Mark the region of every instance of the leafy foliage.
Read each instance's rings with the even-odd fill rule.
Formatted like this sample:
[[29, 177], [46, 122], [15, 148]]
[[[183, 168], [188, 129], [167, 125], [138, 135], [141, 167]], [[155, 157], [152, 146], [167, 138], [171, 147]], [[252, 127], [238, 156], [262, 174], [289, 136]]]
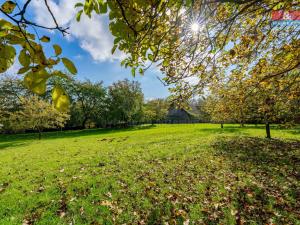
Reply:
[[146, 102], [144, 105], [143, 114], [144, 112], [144, 119], [149, 122], [153, 122], [156, 121], [156, 122], [165, 120], [166, 119], [168, 110], [170, 106], [170, 104], [167, 100], [163, 99], [154, 99]]
[[109, 112], [109, 116], [113, 123], [114, 124], [123, 123], [125, 125], [132, 121], [138, 121], [142, 116], [142, 109], [143, 101], [144, 97], [139, 83], [134, 81], [132, 82], [126, 79], [123, 81], [119, 81], [111, 85], [108, 90]]
[[[210, 87], [210, 94], [206, 102], [206, 110], [211, 115], [212, 121], [219, 122], [236, 122], [242, 125], [246, 122], [265, 123], [268, 127], [270, 123], [292, 123], [299, 117], [300, 113], [299, 108], [300, 104], [299, 99], [300, 99], [299, 90], [300, 86], [298, 74], [294, 72], [290, 72], [281, 78], [270, 78], [271, 83], [269, 82], [260, 81], [261, 77], [255, 78], [246, 76], [241, 70], [237, 69], [232, 72], [233, 79], [226, 81], [226, 77], [221, 83], [220, 81], [213, 83]], [[268, 137], [271, 136], [267, 134]]]
[[[38, 39], [35, 34], [30, 33], [30, 27], [34, 27], [54, 30], [56, 29], [65, 34], [65, 30], [57, 25], [55, 28], [40, 25], [30, 21], [26, 17], [26, 10], [30, 2], [31, 1], [26, 1], [22, 9], [13, 1], [5, 1], [2, 5], [0, 11], [9, 19], [0, 19], [0, 73], [6, 72], [14, 63], [17, 57], [22, 67], [17, 73], [24, 75], [24, 81], [27, 88], [35, 93], [39, 95], [45, 94], [47, 82], [49, 78], [57, 75], [58, 74], [55, 70], [55, 66], [59, 64], [62, 61], [65, 66], [72, 74], [76, 74], [77, 72], [76, 68], [70, 60], [66, 58], [61, 58], [60, 55], [62, 52], [61, 48], [57, 45], [53, 45], [55, 56], [46, 57], [42, 43], [46, 43], [50, 42], [50, 37], [44, 36]], [[67, 106], [68, 100], [65, 100], [65, 104], [56, 104], [57, 109], [64, 110]], [[46, 1], [45, 2], [52, 15], [53, 15]], [[16, 51], [16, 49], [20, 49], [20, 51]], [[52, 19], [56, 22], [55, 18]]]
[[[278, 9], [288, 11], [299, 7], [298, 1], [269, 1], [259, 0], [233, 1], [229, 0], [205, 1], [201, 0], [189, 1], [172, 0], [168, 1], [139, 1], [135, 0], [125, 1], [116, 0], [106, 1], [86, 0], [84, 4], [78, 4], [80, 14], [83, 12], [90, 16], [92, 12], [99, 14], [107, 12], [100, 10], [108, 6], [109, 8], [110, 29], [115, 38], [112, 52], [118, 49], [126, 53], [128, 57], [121, 64], [132, 67], [133, 76], [138, 71], [144, 72], [150, 66], [148, 62], [158, 64], [165, 76], [164, 83], [176, 85], [171, 88], [178, 101], [183, 102], [195, 94], [202, 94], [207, 85], [223, 79], [224, 73], [229, 78], [236, 79], [235, 73], [231, 73], [232, 68], [238, 68], [240, 72], [253, 79], [252, 85], [263, 81], [273, 86], [274, 78], [286, 77], [291, 72], [299, 73], [299, 27], [296, 23], [286, 27], [277, 26], [271, 23], [270, 12]], [[192, 24], [196, 24], [200, 29], [194, 33], [191, 28]], [[197, 82], [191, 83], [191, 78]]]
[[52, 105], [41, 99], [35, 96], [21, 99], [21, 110], [11, 113], [9, 121], [14, 129], [20, 130], [28, 129], [37, 130], [39, 133], [39, 138], [41, 138], [41, 133], [44, 129], [49, 128], [55, 128], [64, 127], [65, 123], [69, 119], [69, 115], [65, 113], [60, 112], [53, 107]]
[[61, 85], [65, 88], [64, 89], [69, 93], [71, 99], [71, 103], [70, 112], [71, 116], [68, 126], [73, 127], [80, 127], [84, 128], [86, 127], [90, 127], [89, 125], [100, 127], [105, 125], [107, 121], [108, 106], [107, 97], [107, 90], [103, 86], [102, 82], [94, 83], [90, 81], [82, 81], [70, 80]]

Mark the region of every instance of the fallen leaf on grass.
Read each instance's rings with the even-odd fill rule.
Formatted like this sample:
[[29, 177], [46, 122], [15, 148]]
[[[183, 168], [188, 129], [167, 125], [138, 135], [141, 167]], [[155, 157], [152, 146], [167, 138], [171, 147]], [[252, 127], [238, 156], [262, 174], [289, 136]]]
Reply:
[[59, 213], [59, 217], [62, 218], [66, 215], [66, 213], [62, 211]]
[[108, 207], [112, 206], [112, 202], [105, 200], [103, 201], [101, 201], [100, 205], [105, 206], [110, 206]]
[[80, 209], [80, 215], [83, 215], [84, 213], [84, 208], [82, 206]]

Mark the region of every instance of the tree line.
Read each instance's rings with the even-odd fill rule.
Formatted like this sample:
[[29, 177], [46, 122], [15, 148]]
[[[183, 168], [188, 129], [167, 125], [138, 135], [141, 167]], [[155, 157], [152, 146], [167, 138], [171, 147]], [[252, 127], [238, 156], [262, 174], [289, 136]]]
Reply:
[[[44, 95], [36, 95], [25, 87], [23, 81], [17, 78], [7, 76], [0, 79], [0, 123], [2, 132], [10, 133], [21, 132], [28, 130], [34, 130], [40, 133], [44, 130], [63, 128], [68, 129], [72, 129], [118, 127], [127, 127], [129, 124], [150, 122], [161, 120], [166, 118], [169, 105], [168, 101], [164, 99], [157, 99], [145, 101], [143, 93], [139, 82], [126, 80], [118, 81], [107, 87], [104, 86], [102, 82], [81, 81], [73, 79], [51, 79]], [[70, 106], [67, 111], [59, 111], [53, 105], [52, 92], [53, 86], [60, 87], [67, 91], [70, 102]]]
[[[159, 99], [145, 100], [140, 83], [135, 81], [124, 80], [118, 81], [107, 87], [101, 82], [81, 81], [73, 79], [51, 79], [44, 95], [36, 95], [25, 87], [22, 80], [8, 76], [0, 78], [0, 127], [2, 132], [11, 133], [30, 131], [37, 131], [40, 137], [43, 130], [60, 129], [108, 128], [123, 127], [136, 124], [149, 123], [170, 123], [170, 109], [177, 111], [173, 97]], [[216, 83], [210, 87], [205, 97], [199, 97], [188, 102], [184, 109], [178, 108], [187, 115], [190, 120], [200, 122], [208, 122], [219, 123], [222, 129], [224, 123], [238, 123], [242, 128], [246, 123], [260, 124], [266, 124], [266, 136], [270, 138], [270, 124], [278, 123], [290, 126], [300, 121], [300, 99], [296, 97], [299, 92], [291, 86], [289, 91], [281, 92], [281, 95], [276, 94], [281, 87], [277, 86], [260, 87], [263, 90], [252, 90], [255, 94], [248, 95], [246, 88], [241, 82], [237, 88], [235, 83], [229, 82], [221, 84]], [[67, 111], [59, 111], [53, 105], [52, 90], [54, 86], [63, 88], [69, 94], [70, 106]], [[177, 118], [176, 123], [181, 119]], [[184, 122], [188, 122], [185, 118]]]

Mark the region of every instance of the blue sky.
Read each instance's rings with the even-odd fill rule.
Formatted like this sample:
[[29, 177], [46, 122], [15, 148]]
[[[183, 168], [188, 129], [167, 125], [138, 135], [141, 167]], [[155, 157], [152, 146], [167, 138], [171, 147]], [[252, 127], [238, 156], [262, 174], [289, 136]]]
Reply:
[[[63, 55], [68, 57], [75, 63], [79, 73], [75, 76], [79, 79], [82, 80], [88, 79], [92, 81], [103, 81], [106, 86], [111, 84], [116, 81], [124, 79], [134, 80], [140, 82], [146, 99], [166, 97], [169, 95], [168, 87], [166, 87], [158, 80], [157, 76], [162, 77], [162, 75], [157, 68], [154, 67], [149, 69], [144, 76], [138, 75], [134, 78], [131, 74], [130, 68], [125, 68], [120, 65], [120, 60], [116, 59], [112, 60], [107, 60], [99, 61], [94, 59], [89, 52], [81, 48], [78, 39], [68, 40], [57, 34], [52, 36], [48, 34], [48, 36], [52, 37], [54, 42], [60, 44], [63, 49]], [[51, 51], [50, 49], [47, 51]]]
[[[146, 99], [165, 97], [169, 96], [168, 88], [163, 85], [157, 78], [157, 76], [163, 77], [158, 68], [152, 67], [143, 76], [137, 75], [134, 79], [131, 75], [130, 68], [126, 69], [120, 65], [120, 60], [124, 58], [124, 54], [116, 51], [115, 55], [111, 55], [111, 50], [113, 43], [113, 38], [110, 33], [108, 27], [108, 16], [101, 16], [95, 15], [90, 19], [83, 15], [81, 22], [77, 23], [75, 19], [76, 11], [74, 8], [75, 3], [81, 0], [48, 0], [50, 6], [59, 24], [64, 27], [69, 27], [70, 36], [62, 37], [61, 33], [38, 30], [39, 36], [46, 35], [51, 38], [51, 42], [47, 44], [45, 50], [48, 55], [53, 55], [52, 44], [59, 44], [63, 50], [63, 57], [67, 57], [74, 62], [78, 70], [77, 78], [81, 80], [88, 79], [92, 81], [103, 81], [106, 86], [111, 84], [115, 81], [125, 79], [135, 80], [140, 82]], [[26, 17], [40, 24], [48, 26], [54, 26], [53, 22], [42, 0], [35, 0], [30, 3]], [[25, 0], [18, 0], [21, 4]], [[16, 67], [10, 71], [16, 71]], [[5, 1], [0, 0], [1, 3]]]

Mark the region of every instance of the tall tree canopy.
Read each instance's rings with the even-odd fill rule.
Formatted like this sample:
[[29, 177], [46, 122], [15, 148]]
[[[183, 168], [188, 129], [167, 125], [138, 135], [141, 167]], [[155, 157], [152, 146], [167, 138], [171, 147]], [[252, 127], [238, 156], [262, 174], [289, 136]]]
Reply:
[[126, 80], [116, 82], [111, 85], [108, 90], [109, 114], [110, 120], [115, 124], [122, 123], [126, 126], [130, 122], [135, 121], [139, 121], [142, 116], [142, 111], [144, 95], [143, 94], [139, 83], [134, 81], [130, 82], [127, 78]]
[[[278, 25], [271, 22], [271, 14], [272, 10], [290, 10], [299, 9], [299, 1], [285, 0], [212, 0], [87, 0], [76, 4], [78, 22], [83, 12], [90, 17], [94, 14], [109, 14], [110, 24], [110, 30], [114, 37], [113, 54], [117, 48], [126, 53], [127, 58], [121, 62], [125, 67], [131, 66], [133, 76], [137, 72], [142, 73], [153, 64], [158, 65], [165, 75], [164, 82], [175, 85], [171, 90], [177, 95], [177, 99], [184, 100], [196, 93], [201, 93], [208, 83], [224, 75], [230, 76], [233, 69], [253, 79], [252, 83], [256, 85], [261, 82], [272, 82], [272, 78], [287, 76], [291, 73], [299, 74], [300, 56], [299, 23]], [[39, 38], [29, 32], [30, 27], [60, 31], [63, 35], [67, 33], [67, 28], [60, 27], [46, 0], [44, 2], [49, 12], [49, 18], [55, 22], [55, 26], [51, 27], [28, 20], [26, 9], [32, 0], [27, 0], [20, 3], [13, 1], [6, 1], [1, 7], [0, 11], [7, 18], [0, 21], [1, 27], [0, 36], [1, 72], [6, 71], [12, 64], [17, 56], [16, 45], [21, 47], [18, 58], [23, 67], [18, 73], [25, 74], [24, 79], [28, 88], [39, 94], [44, 93], [46, 80], [52, 76], [65, 76], [53, 67], [61, 61], [72, 74], [76, 74], [76, 69], [71, 61], [61, 56], [62, 50], [58, 45], [53, 45], [55, 54], [52, 58], [45, 56], [41, 42], [47, 42], [51, 40], [46, 36]], [[69, 104], [62, 89], [56, 97], [57, 108]]]
[[[106, 12], [107, 4], [109, 8], [110, 29], [115, 38], [113, 51], [118, 48], [128, 54], [128, 58], [123, 61], [123, 65], [132, 67], [133, 76], [137, 68], [141, 74], [152, 63], [157, 63], [166, 76], [164, 79], [167, 84], [177, 84], [173, 91], [178, 94], [179, 99], [185, 99], [195, 93], [200, 93], [209, 82], [225, 72], [228, 74], [232, 68], [237, 68], [250, 76], [259, 77], [258, 81], [266, 80], [270, 78], [283, 76], [296, 69], [299, 73], [300, 56], [299, 24], [279, 26], [275, 25], [271, 22], [271, 11], [276, 10], [292, 10], [300, 6], [298, 1], [260, 0], [242, 0], [238, 1], [224, 0], [209, 1], [205, 0], [156, 0], [148, 0], [144, 1], [132, 0], [124, 1], [120, 0], [94, 1], [87, 0], [84, 5], [79, 3], [78, 7], [83, 7], [83, 11], [88, 15], [93, 11], [100, 13]], [[189, 77], [196, 77], [198, 81], [191, 84]]]
[[36, 96], [32, 96], [29, 98], [21, 98], [21, 110], [17, 111], [10, 114], [9, 122], [11, 123], [13, 128], [19, 130], [25, 129], [23, 130], [30, 129], [35, 130], [39, 132], [39, 139], [41, 139], [41, 134], [44, 129], [51, 128], [60, 128], [64, 127], [65, 123], [69, 119], [69, 115], [67, 113], [61, 112], [55, 109], [52, 105]]

